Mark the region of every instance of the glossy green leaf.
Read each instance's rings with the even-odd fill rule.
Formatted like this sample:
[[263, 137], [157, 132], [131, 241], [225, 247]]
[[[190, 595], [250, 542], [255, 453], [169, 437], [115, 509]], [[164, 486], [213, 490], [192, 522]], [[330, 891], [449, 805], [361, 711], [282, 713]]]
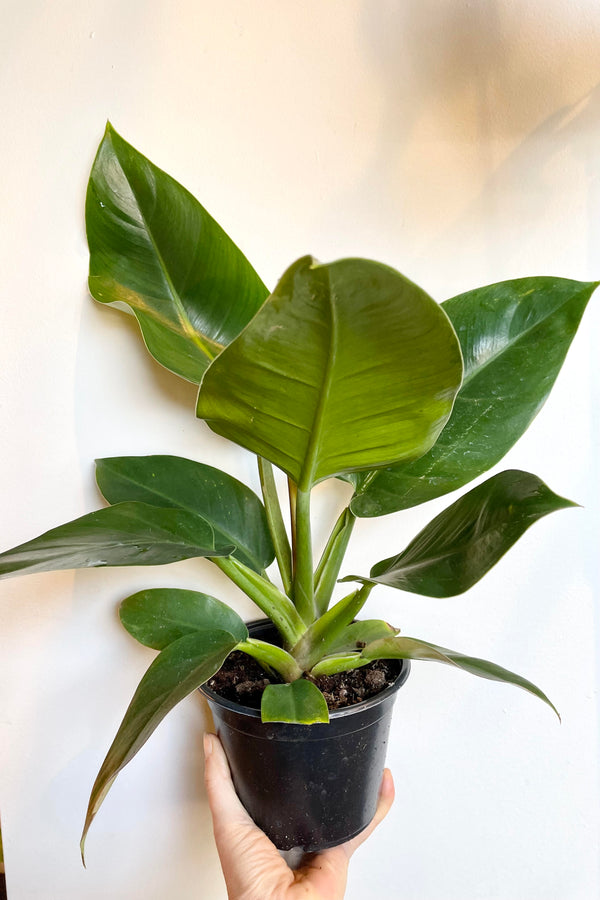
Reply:
[[182, 510], [164, 509], [137, 502], [128, 502], [96, 511], [53, 529], [32, 540], [0, 554], [0, 578], [16, 573], [23, 574], [64, 569], [112, 566], [159, 565], [195, 557], [229, 556], [233, 546], [216, 542], [211, 525], [199, 517]]
[[90, 255], [90, 290], [94, 298], [103, 303], [122, 302], [130, 306], [137, 318], [150, 353], [165, 367], [192, 382], [199, 383], [209, 363], [242, 329], [263, 303], [268, 292], [249, 262], [220, 227], [187, 190], [134, 149], [108, 124], [91, 172], [86, 201], [86, 224]]
[[465, 377], [451, 416], [438, 440], [428, 453], [415, 462], [350, 476], [357, 490], [350, 507], [356, 516], [378, 516], [414, 506], [459, 488], [495, 465], [523, 434], [545, 401], [558, 374], [588, 301], [597, 284], [546, 277], [520, 279], [487, 286], [456, 297], [442, 304], [459, 337], [465, 364]]
[[93, 820], [117, 775], [141, 748], [168, 712], [181, 700], [208, 680], [221, 666], [227, 656], [236, 647], [237, 639], [227, 632], [218, 630], [205, 630], [183, 636], [163, 650], [148, 669], [137, 689], [99, 772], [92, 789], [81, 841], [81, 851], [83, 856], [86, 835]]
[[155, 456], [109, 458], [96, 461], [96, 476], [99, 488], [108, 502], [112, 504], [124, 501], [138, 501], [162, 507], [180, 508], [200, 516], [210, 523], [215, 533], [215, 541], [235, 545], [234, 556], [257, 572], [262, 572], [274, 560], [274, 551], [262, 503], [250, 489], [231, 476], [215, 468], [177, 456]]
[[464, 592], [483, 577], [534, 522], [552, 512], [577, 505], [555, 494], [536, 475], [516, 470], [509, 470], [495, 475], [466, 494], [432, 520], [400, 554], [380, 562], [372, 567], [369, 578], [359, 579], [370, 583], [377, 583], [433, 597], [450, 597]]
[[154, 649], [161, 650], [185, 635], [205, 630], [212, 631], [216, 630], [228, 632], [238, 641], [245, 641], [249, 635], [246, 626], [237, 613], [225, 604], [209, 595], [190, 590], [161, 588], [143, 590], [127, 597], [120, 605], [119, 615], [124, 628], [139, 642]]
[[445, 314], [431, 298], [393, 269], [367, 260], [349, 259], [320, 266], [307, 256], [288, 268], [272, 295], [245, 330], [209, 367], [199, 393], [197, 412], [213, 430], [270, 460], [290, 475], [302, 492], [331, 475], [418, 457], [427, 451], [436, 439], [448, 417], [463, 374], [459, 344]]
[[327, 723], [330, 719], [326, 701], [321, 691], [311, 681], [301, 678], [289, 684], [268, 685], [263, 692], [261, 708], [261, 717], [263, 722], [279, 722], [303, 724]]
[[515, 685], [535, 695], [546, 703], [559, 715], [557, 710], [545, 694], [531, 682], [489, 661], [467, 656], [460, 653], [409, 637], [392, 637], [371, 643], [363, 650], [361, 656], [368, 661], [393, 658], [438, 661], [455, 667], [480, 677]]
[[374, 641], [396, 635], [400, 630], [381, 620], [372, 619], [354, 622], [346, 627], [337, 638], [329, 647], [328, 655], [337, 655], [357, 650]]

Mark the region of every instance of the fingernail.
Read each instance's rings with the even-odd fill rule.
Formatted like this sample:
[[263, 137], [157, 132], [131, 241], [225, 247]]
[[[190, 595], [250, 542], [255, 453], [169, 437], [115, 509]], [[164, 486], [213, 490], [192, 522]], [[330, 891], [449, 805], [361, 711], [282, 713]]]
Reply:
[[213, 746], [212, 735], [206, 732], [203, 737], [203, 743], [204, 755], [206, 759], [211, 755], [213, 750]]

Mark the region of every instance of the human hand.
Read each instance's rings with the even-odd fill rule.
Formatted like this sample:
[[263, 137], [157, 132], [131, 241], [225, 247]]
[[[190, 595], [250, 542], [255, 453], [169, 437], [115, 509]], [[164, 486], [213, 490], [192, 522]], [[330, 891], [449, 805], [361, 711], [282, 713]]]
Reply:
[[239, 801], [232, 782], [228, 764], [222, 745], [216, 735], [206, 734], [204, 738], [205, 766], [205, 781], [213, 822], [214, 835], [227, 887], [229, 900], [328, 900], [342, 900], [345, 890], [348, 866], [352, 854], [370, 835], [387, 814], [394, 800], [394, 786], [390, 769], [384, 771], [376, 813], [371, 823], [358, 836], [343, 844], [316, 854], [307, 855], [300, 868], [292, 871], [271, 841], [255, 824]]

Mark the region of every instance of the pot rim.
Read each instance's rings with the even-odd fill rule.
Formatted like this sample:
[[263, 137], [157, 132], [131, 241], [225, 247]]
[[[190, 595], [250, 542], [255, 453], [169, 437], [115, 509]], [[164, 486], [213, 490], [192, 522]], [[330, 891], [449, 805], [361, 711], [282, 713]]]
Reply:
[[[329, 712], [329, 719], [339, 719], [357, 714], [378, 705], [398, 690], [407, 680], [411, 667], [409, 659], [398, 659], [400, 669], [397, 677], [393, 684], [369, 698], [358, 703]], [[225, 708], [233, 711], [240, 715], [260, 720], [261, 710], [226, 699], [203, 684], [199, 689], [207, 699]], [[261, 625], [272, 624], [271, 619], [261, 618], [245, 623], [248, 628], [254, 625]], [[298, 727], [307, 727], [298, 723]], [[291, 723], [280, 723], [289, 725]]]

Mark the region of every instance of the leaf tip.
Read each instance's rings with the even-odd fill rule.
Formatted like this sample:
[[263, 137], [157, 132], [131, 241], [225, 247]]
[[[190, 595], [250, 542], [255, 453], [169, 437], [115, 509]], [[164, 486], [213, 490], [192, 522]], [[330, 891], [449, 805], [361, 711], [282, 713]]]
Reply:
[[106, 142], [106, 140], [110, 140], [113, 136], [117, 134], [110, 120], [107, 118], [106, 122], [104, 134], [103, 138]]
[[558, 710], [547, 696], [540, 691], [538, 695], [552, 710], [558, 718], [560, 724], [562, 725], [562, 719], [560, 714]]
[[85, 844], [87, 833], [87, 827], [84, 827], [84, 832], [83, 830], [82, 836], [80, 840], [80, 851], [82, 864], [84, 868], [87, 868], [86, 864], [85, 855]]
[[558, 710], [554, 705], [548, 698], [547, 701], [553, 711], [556, 715], [558, 719], [560, 725], [562, 725], [562, 719], [560, 714]]

